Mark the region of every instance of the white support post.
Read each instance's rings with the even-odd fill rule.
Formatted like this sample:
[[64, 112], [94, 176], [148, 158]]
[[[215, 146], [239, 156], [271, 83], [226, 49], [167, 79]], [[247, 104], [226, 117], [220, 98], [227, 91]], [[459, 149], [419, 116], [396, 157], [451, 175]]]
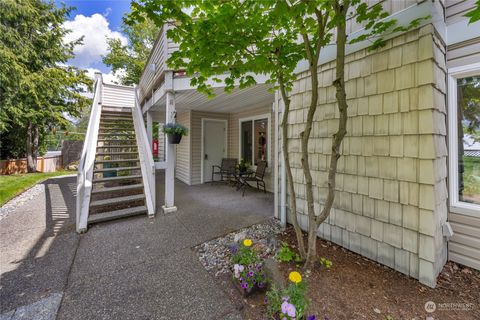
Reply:
[[[166, 147], [166, 159], [165, 182], [165, 203], [163, 207], [164, 214], [165, 213], [177, 212], [177, 208], [174, 205], [174, 174], [176, 157], [175, 146], [174, 144], [170, 144], [167, 138]], [[166, 123], [175, 123], [175, 114], [176, 114], [174, 93], [170, 91], [166, 93]]]
[[147, 125], [146, 123], [147, 134], [149, 142], [150, 148], [152, 148], [153, 136], [153, 121], [152, 116], [150, 111], [147, 111], [146, 114], [146, 119]]

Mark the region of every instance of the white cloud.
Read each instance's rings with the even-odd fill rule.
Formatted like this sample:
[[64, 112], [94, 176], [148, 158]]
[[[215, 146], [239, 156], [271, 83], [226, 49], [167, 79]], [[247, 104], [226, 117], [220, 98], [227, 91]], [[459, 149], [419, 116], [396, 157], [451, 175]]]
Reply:
[[115, 38], [120, 39], [123, 44], [126, 45], [128, 41], [124, 35], [116, 31], [112, 31], [109, 27], [109, 23], [106, 18], [106, 17], [98, 13], [96, 13], [88, 17], [80, 14], [75, 16], [74, 20], [65, 22], [64, 27], [72, 31], [64, 38], [66, 42], [73, 41], [83, 36], [83, 44], [76, 46], [74, 50], [75, 58], [69, 61], [70, 64], [81, 68], [88, 68], [97, 63], [101, 63], [101, 56], [107, 54], [107, 38]]

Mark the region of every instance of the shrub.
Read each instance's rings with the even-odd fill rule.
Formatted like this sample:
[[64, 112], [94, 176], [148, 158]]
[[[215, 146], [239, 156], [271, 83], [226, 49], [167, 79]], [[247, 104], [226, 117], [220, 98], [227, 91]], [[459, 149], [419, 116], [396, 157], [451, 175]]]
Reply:
[[277, 259], [282, 262], [289, 262], [293, 261], [297, 262], [301, 262], [301, 257], [295, 252], [291, 249], [287, 243], [282, 243], [282, 247], [280, 249], [277, 254]]
[[186, 136], [188, 133], [188, 129], [180, 124], [176, 123], [168, 123], [163, 126], [163, 132], [166, 134], [177, 134], [182, 136]]

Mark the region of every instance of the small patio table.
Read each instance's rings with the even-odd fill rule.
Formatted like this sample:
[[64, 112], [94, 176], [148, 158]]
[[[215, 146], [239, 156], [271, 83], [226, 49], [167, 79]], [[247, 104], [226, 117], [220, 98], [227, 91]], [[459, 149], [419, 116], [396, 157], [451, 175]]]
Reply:
[[255, 171], [248, 169], [244, 171], [239, 171], [238, 168], [235, 172], [234, 177], [235, 178], [234, 185], [235, 186], [237, 191], [247, 186], [249, 184], [244, 181], [243, 177], [249, 176], [255, 173]]

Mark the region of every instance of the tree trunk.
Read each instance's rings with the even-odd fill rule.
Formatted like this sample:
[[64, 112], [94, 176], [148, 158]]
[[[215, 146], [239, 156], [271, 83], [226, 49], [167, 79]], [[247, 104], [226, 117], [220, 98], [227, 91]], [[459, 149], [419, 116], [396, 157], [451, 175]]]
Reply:
[[288, 118], [290, 106], [290, 100], [287, 95], [286, 90], [281, 77], [279, 83], [280, 90], [284, 104], [284, 109], [283, 113], [281, 126], [282, 130], [282, 139], [283, 159], [287, 176], [288, 189], [290, 197], [289, 198], [289, 213], [290, 219], [295, 231], [297, 241], [298, 249], [300, 255], [303, 260], [306, 258], [305, 244], [303, 238], [303, 233], [299, 225], [297, 217], [296, 194], [294, 188], [294, 182], [291, 168], [290, 163], [288, 149]]
[[340, 151], [340, 147], [344, 137], [346, 134], [347, 115], [348, 105], [346, 99], [345, 82], [344, 78], [345, 56], [346, 34], [346, 26], [345, 28], [346, 15], [348, 8], [348, 4], [340, 5], [337, 3], [335, 6], [335, 13], [338, 18], [336, 23], [337, 29], [337, 45], [336, 68], [336, 79], [333, 84], [336, 88], [336, 95], [340, 116], [337, 132], [334, 134], [332, 144], [332, 154], [330, 160], [328, 175], [328, 191], [326, 200], [322, 211], [316, 220], [317, 227], [329, 216], [334, 200], [335, 194], [336, 176], [338, 160], [341, 156]]
[[32, 173], [36, 172], [37, 160], [38, 151], [39, 133], [38, 127], [33, 124], [32, 122], [28, 122], [27, 128], [26, 145], [27, 170], [27, 172]]

